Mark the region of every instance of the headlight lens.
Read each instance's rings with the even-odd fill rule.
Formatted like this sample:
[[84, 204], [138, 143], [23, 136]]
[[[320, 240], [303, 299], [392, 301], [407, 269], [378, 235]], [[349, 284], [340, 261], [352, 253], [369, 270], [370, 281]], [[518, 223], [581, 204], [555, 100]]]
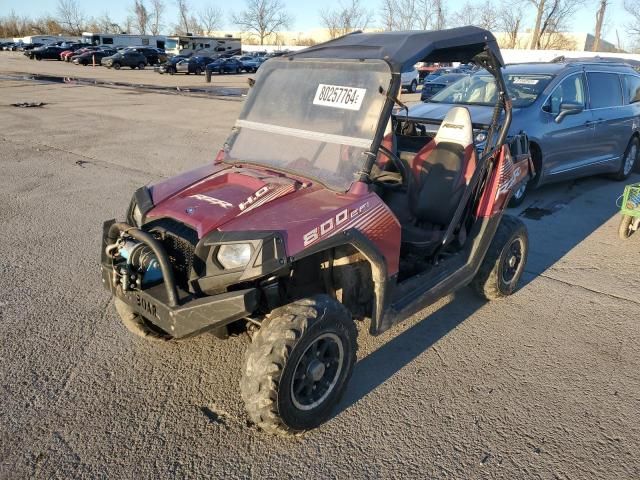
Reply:
[[227, 244], [220, 247], [217, 254], [217, 259], [225, 269], [232, 269], [244, 267], [249, 263], [251, 256], [251, 245], [247, 243], [238, 243], [234, 244]]
[[476, 133], [475, 136], [474, 140], [476, 144], [481, 144], [485, 142], [487, 138], [487, 133], [484, 131], [480, 131]]
[[132, 218], [134, 222], [135, 226], [141, 226], [143, 222], [143, 216], [141, 211], [138, 205], [136, 203], [132, 211]]

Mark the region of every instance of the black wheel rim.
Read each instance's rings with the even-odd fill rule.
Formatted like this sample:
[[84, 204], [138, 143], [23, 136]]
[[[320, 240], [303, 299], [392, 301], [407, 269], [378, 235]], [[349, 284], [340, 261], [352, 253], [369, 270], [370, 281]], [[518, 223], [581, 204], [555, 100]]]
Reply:
[[301, 410], [311, 410], [322, 404], [332, 393], [338, 381], [343, 368], [344, 360], [344, 348], [342, 340], [335, 333], [324, 333], [313, 340], [301, 356], [295, 368], [291, 385], [291, 398], [295, 407]]
[[505, 283], [511, 283], [516, 277], [520, 269], [522, 263], [523, 249], [523, 245], [520, 238], [515, 238], [509, 245], [505, 251], [502, 268], [502, 278]]

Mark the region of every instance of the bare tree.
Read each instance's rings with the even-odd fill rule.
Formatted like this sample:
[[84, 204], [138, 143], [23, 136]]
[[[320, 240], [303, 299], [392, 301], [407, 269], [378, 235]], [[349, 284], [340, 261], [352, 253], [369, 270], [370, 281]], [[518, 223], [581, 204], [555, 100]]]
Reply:
[[159, 35], [162, 29], [162, 18], [166, 8], [166, 6], [163, 0], [150, 0], [149, 23], [149, 27], [151, 35]]
[[291, 18], [286, 11], [283, 3], [279, 0], [246, 0], [246, 6], [244, 10], [237, 14], [232, 14], [232, 21], [237, 25], [245, 32], [252, 35], [256, 35], [260, 42], [260, 46], [264, 44], [265, 39], [281, 28], [287, 27], [291, 22]]
[[640, 41], [640, 0], [625, 0], [624, 5], [625, 12], [628, 18], [626, 25], [626, 29], [628, 34], [633, 38], [636, 49]]
[[146, 35], [149, 22], [149, 13], [144, 3], [144, 0], [134, 0], [134, 3], [131, 8], [135, 23], [135, 26], [139, 34]]
[[437, 20], [434, 16], [436, 3], [430, 0], [382, 0], [380, 11], [380, 16], [383, 28], [386, 30], [407, 30], [418, 29], [422, 30], [433, 29]]
[[443, 0], [434, 0], [432, 3], [434, 15], [432, 26], [434, 30], [443, 30], [446, 26], [446, 19], [447, 13], [445, 5]]
[[207, 34], [212, 31], [219, 30], [222, 24], [223, 12], [218, 8], [214, 6], [210, 5], [199, 11], [199, 22], [203, 31]]
[[567, 23], [579, 6], [583, 5], [585, 0], [528, 0], [532, 5], [536, 7], [536, 19], [534, 28], [532, 32], [530, 47], [532, 49], [540, 49], [561, 48], [557, 45], [561, 45], [567, 46], [568, 38], [561, 34], [568, 29]]
[[119, 24], [118, 24], [112, 20], [108, 12], [105, 11], [100, 17], [94, 18], [91, 19], [87, 26], [88, 31], [91, 31], [107, 33], [121, 33], [122, 29]]
[[80, 36], [84, 29], [86, 18], [77, 1], [78, 0], [58, 0], [57, 8], [58, 20], [61, 25], [72, 35]]
[[322, 24], [328, 29], [331, 38], [335, 38], [347, 34], [356, 30], [363, 30], [367, 28], [373, 19], [373, 13], [362, 6], [359, 0], [350, 0], [350, 3], [344, 3], [340, 2], [337, 9], [325, 10], [319, 12]]
[[178, 10], [179, 22], [176, 27], [176, 33], [182, 34], [186, 34], [190, 32], [190, 25], [189, 6], [186, 0], [175, 0], [176, 6]]
[[454, 25], [461, 26], [474, 25], [489, 30], [496, 30], [499, 25], [499, 15], [496, 7], [491, 0], [486, 0], [481, 4], [475, 4], [472, 2], [468, 1], [461, 6], [460, 10], [454, 13], [453, 18]]
[[610, 0], [600, 0], [599, 5], [598, 11], [596, 13], [596, 22], [594, 35], [595, 39], [594, 40], [593, 51], [597, 51], [599, 50], [602, 33], [602, 28], [603, 28], [606, 10]]
[[513, 5], [505, 3], [501, 8], [499, 15], [499, 29], [505, 32], [507, 38], [505, 48], [516, 48], [518, 45], [518, 36], [522, 25], [523, 15], [522, 10], [518, 8], [513, 8]]

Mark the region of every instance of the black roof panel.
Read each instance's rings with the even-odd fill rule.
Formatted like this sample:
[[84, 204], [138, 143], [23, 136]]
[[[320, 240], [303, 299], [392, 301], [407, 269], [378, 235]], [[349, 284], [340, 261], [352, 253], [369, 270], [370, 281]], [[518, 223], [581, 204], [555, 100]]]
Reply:
[[363, 33], [359, 32], [346, 35], [287, 55], [291, 57], [310, 58], [367, 59], [380, 59], [388, 62], [393, 72], [403, 72], [418, 62], [469, 62], [478, 54], [488, 48], [503, 66], [504, 65], [496, 39], [489, 31], [476, 27], [469, 26], [436, 31], [406, 31]]

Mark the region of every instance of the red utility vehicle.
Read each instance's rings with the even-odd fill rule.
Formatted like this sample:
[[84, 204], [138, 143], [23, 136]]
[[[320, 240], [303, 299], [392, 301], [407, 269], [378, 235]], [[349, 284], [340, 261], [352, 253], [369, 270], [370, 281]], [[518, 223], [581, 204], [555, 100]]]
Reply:
[[[511, 119], [511, 106], [500, 71], [503, 61], [492, 33], [473, 26], [433, 32], [356, 33], [264, 62], [227, 142], [213, 163], [135, 191], [125, 222], [105, 221], [101, 263], [103, 284], [114, 296], [119, 317], [132, 332], [151, 339], [179, 339], [209, 331], [223, 338], [244, 328], [253, 340], [247, 351], [240, 388], [250, 420], [267, 432], [288, 433], [312, 429], [326, 420], [345, 389], [356, 359], [357, 331], [355, 320], [367, 320], [370, 334], [377, 335], [439, 298], [469, 284], [488, 300], [514, 293], [524, 269], [528, 248], [527, 228], [516, 218], [502, 215], [515, 187], [528, 179], [530, 162], [524, 137], [505, 139]], [[496, 108], [483, 152], [476, 152], [470, 115], [465, 107], [453, 107], [435, 135], [422, 127], [420, 119], [407, 118], [398, 99], [402, 71], [418, 61], [448, 61], [476, 62], [495, 76], [500, 93]]]

